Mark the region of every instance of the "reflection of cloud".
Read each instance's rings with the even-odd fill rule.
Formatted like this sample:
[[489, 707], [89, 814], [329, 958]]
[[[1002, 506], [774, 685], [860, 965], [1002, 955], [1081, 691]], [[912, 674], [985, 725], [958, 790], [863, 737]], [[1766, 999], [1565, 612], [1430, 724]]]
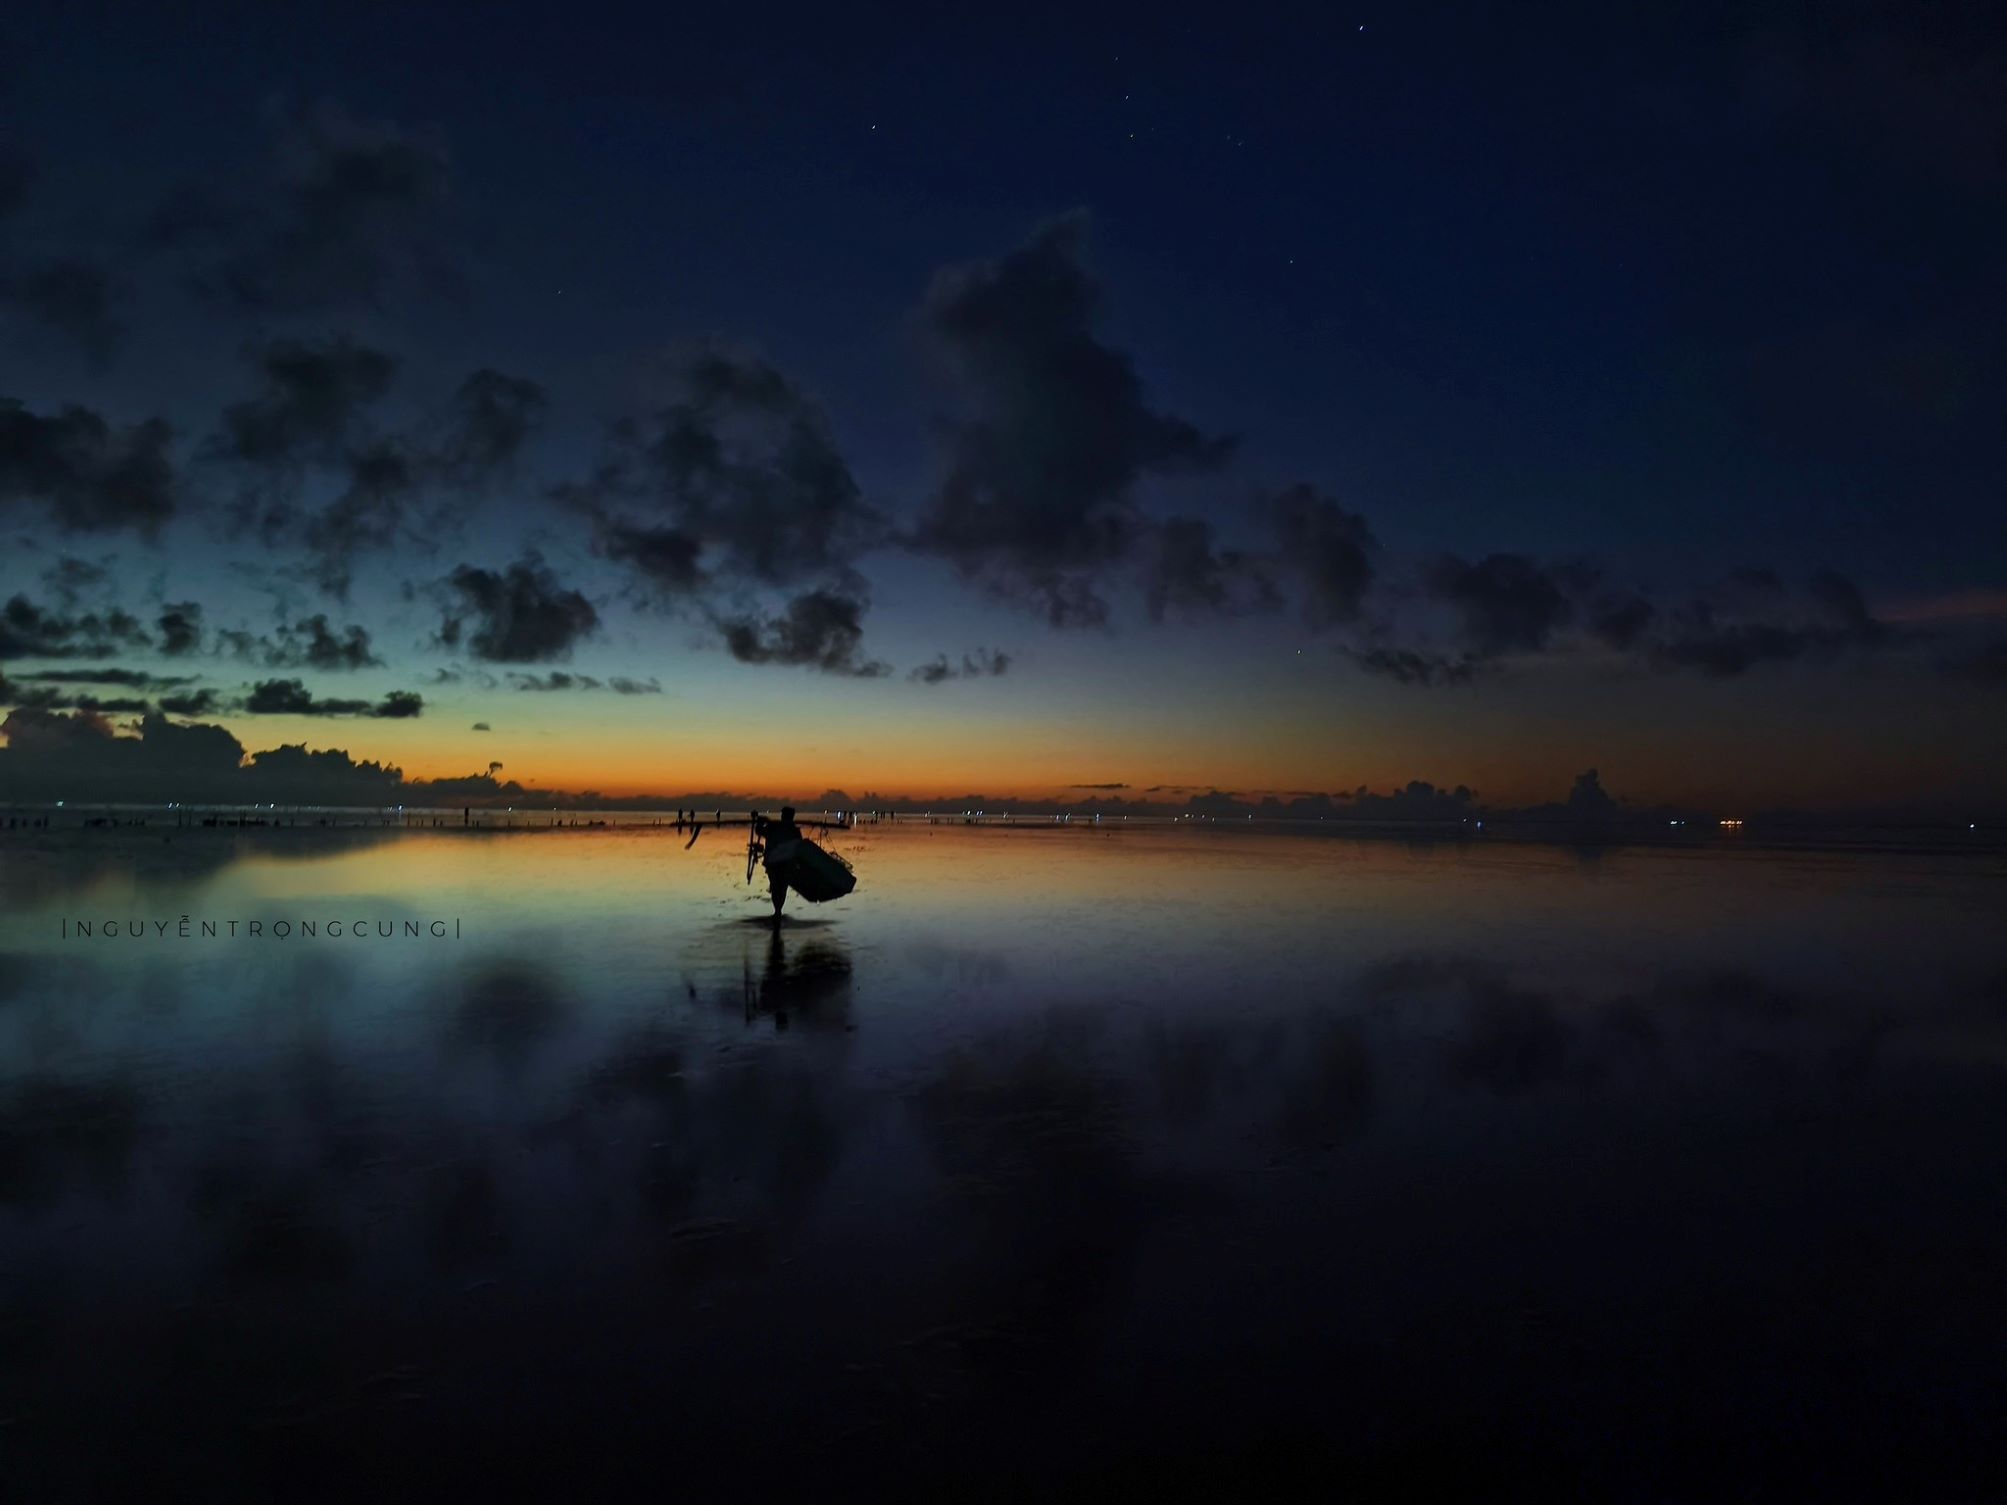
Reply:
[[1312, 1145], [1327, 1149], [1362, 1132], [1370, 1120], [1374, 1101], [1374, 1070], [1364, 1033], [1355, 1020], [1332, 1020], [1319, 1026], [1306, 1069], [1291, 1086], [1282, 1111], [1281, 1128], [1286, 1141], [1299, 1146]]
[[486, 1164], [476, 1161], [436, 1165], [426, 1173], [423, 1210], [426, 1240], [436, 1269], [457, 1270], [488, 1256], [506, 1253], [510, 1243], [504, 1208], [492, 1171]]
[[458, 1053], [488, 1056], [507, 1069], [521, 1069], [544, 1043], [568, 1024], [571, 1010], [552, 978], [542, 968], [526, 962], [495, 962], [466, 982], [452, 1011], [446, 1039]]
[[1166, 1196], [1138, 1166], [1127, 1132], [1124, 1111], [1113, 1084], [1074, 1065], [1077, 1043], [1045, 1039], [1028, 1051], [1007, 1055], [988, 1049], [959, 1055], [908, 1100], [942, 1177], [949, 1214], [969, 1248], [947, 1331], [965, 1358], [998, 1378], [1028, 1379], [1032, 1370], [1069, 1362], [1119, 1307], [1147, 1230], [1168, 1208]]
[[1524, 1095], [1563, 1085], [1593, 1086], [1613, 1073], [1690, 1074], [1717, 1086], [1737, 1073], [1757, 1071], [1773, 1082], [1809, 1071], [1852, 1082], [1873, 1065], [1886, 1036], [1902, 1022], [1878, 999], [1842, 992], [1811, 999], [1751, 972], [1725, 969], [1674, 975], [1638, 993], [1599, 999], [1569, 997], [1528, 987], [1479, 961], [1455, 957], [1405, 957], [1367, 970], [1358, 987], [1370, 1005], [1441, 1010], [1450, 1028], [1439, 1049], [1449, 1079], [1505, 1096]]
[[842, 1156], [845, 1125], [825, 1075], [787, 1056], [763, 1054], [728, 1060], [691, 1051], [682, 1035], [656, 1020], [622, 1035], [584, 1074], [573, 1093], [573, 1109], [541, 1135], [569, 1146], [576, 1158], [579, 1177], [601, 1191], [628, 1185], [645, 1224], [642, 1234], [650, 1262], [678, 1284], [696, 1284], [727, 1272], [748, 1273], [762, 1264], [777, 1232], [801, 1223]]
[[117, 1078], [75, 1080], [38, 1073], [18, 1080], [0, 1091], [0, 1204], [47, 1206], [59, 1198], [73, 1179], [86, 1179], [100, 1191], [109, 1192], [122, 1186], [141, 1127], [141, 1098], [134, 1085]]
[[350, 1275], [356, 1256], [351, 1240], [331, 1218], [333, 1210], [322, 1190], [310, 1178], [300, 1183], [263, 1186], [242, 1199], [233, 1198], [212, 1210], [221, 1225], [220, 1265], [227, 1278], [238, 1288], [277, 1285], [340, 1283]]
[[1470, 1003], [1461, 1033], [1445, 1047], [1446, 1066], [1457, 1079], [1506, 1096], [1534, 1090], [1561, 1080], [1572, 1068], [1575, 1045], [1574, 1032], [1559, 1019], [1550, 999], [1489, 981], [1470, 985]]

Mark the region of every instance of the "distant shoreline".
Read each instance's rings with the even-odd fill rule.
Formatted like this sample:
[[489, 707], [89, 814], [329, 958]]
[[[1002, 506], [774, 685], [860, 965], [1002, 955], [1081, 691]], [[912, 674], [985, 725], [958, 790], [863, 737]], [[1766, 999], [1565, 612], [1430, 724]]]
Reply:
[[[1279, 838], [1396, 841], [1419, 845], [1531, 844], [1593, 852], [1633, 847], [1720, 852], [1740, 849], [2007, 856], [2007, 828], [1971, 824], [1966, 826], [1754, 818], [1734, 824], [1637, 818], [1582, 823], [1501, 816], [1452, 821], [1181, 816], [1114, 816], [848, 812], [853, 823], [828, 835], [922, 829], [980, 829], [992, 833], [1059, 831], [1097, 835], [1162, 835], [1184, 831]], [[80, 842], [128, 837], [189, 838], [270, 834], [289, 844], [318, 835], [496, 835], [564, 832], [640, 834], [651, 830], [686, 839], [697, 829], [727, 837], [744, 829], [745, 811], [700, 812], [696, 820], [678, 819], [676, 812], [529, 810], [116, 806], [0, 806], [0, 845], [10, 838], [74, 838]]]

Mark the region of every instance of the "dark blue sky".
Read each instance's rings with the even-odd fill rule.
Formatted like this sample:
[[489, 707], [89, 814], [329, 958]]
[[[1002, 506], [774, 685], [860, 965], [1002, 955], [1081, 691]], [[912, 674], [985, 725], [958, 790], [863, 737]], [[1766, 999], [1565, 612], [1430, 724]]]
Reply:
[[[1689, 680], [1899, 655], [1887, 676], [1944, 676], [1944, 696], [1979, 695], [2007, 567], [2007, 354], [2005, 29], [1988, 7], [1642, 6], [1486, 5], [915, 11], [856, 8], [63, 7], [9, 19], [0, 95], [9, 148], [30, 169], [10, 228], [13, 299], [0, 391], [39, 412], [81, 401], [126, 421], [165, 415], [191, 452], [250, 388], [246, 350], [271, 340], [349, 338], [397, 357], [396, 402], [413, 408], [485, 366], [534, 382], [549, 396], [522, 474], [482, 505], [479, 532], [497, 569], [523, 536], [568, 569], [548, 488], [592, 471], [610, 418], [654, 402], [680, 352], [707, 338], [769, 365], [812, 403], [864, 498], [908, 541], [824, 561], [876, 593], [864, 650], [905, 662], [1003, 640], [1060, 668], [1047, 693], [1063, 703], [1103, 694], [1093, 641], [1052, 628], [1050, 567], [1097, 590], [1175, 515], [1213, 530], [1153, 651], [1230, 675], [1230, 653], [1177, 635], [1195, 616], [1260, 617], [1278, 655], [1315, 640], [1378, 726], [1433, 690], [1381, 678], [1484, 680], [1509, 659], [1548, 656], [1569, 632], [1679, 682], [1682, 715], [1704, 702]], [[382, 280], [294, 297], [218, 299], [214, 281], [293, 164], [303, 120], [418, 142], [442, 165], [418, 226], [369, 227]], [[1055, 255], [1099, 291], [1082, 328], [1135, 378], [1141, 401], [1107, 407], [1071, 357], [953, 342], [928, 291], [943, 268], [1003, 262], [1058, 217], [1083, 211], [1083, 237]], [[1048, 515], [986, 450], [971, 494], [1014, 515], [956, 513], [942, 476], [988, 444], [1043, 444], [1070, 412], [1116, 428], [1155, 414], [1235, 442], [1228, 460], [1153, 433], [1110, 439], [1111, 472]], [[1364, 595], [1307, 566], [1299, 602], [1269, 531], [1275, 495], [1299, 483], [1371, 531], [1371, 585]], [[68, 255], [103, 268], [115, 338], [86, 339], [23, 293], [36, 266]], [[214, 550], [168, 543], [165, 595], [228, 593]], [[697, 652], [700, 627], [630, 629], [619, 663], [635, 668], [664, 642]], [[1651, 603], [1649, 634], [1589, 631], [1619, 596]], [[1781, 584], [1769, 606], [1720, 594], [1730, 572], [1771, 569]], [[232, 206], [162, 249], [162, 205]], [[1554, 599], [1509, 570], [1456, 573], [1498, 555], [1556, 575]], [[1868, 615], [1808, 582], [1821, 570], [1844, 576]], [[1122, 539], [1058, 534], [1113, 509]], [[603, 516], [576, 570], [614, 562]], [[1902, 641], [1890, 624], [1922, 620], [1959, 640]], [[765, 573], [749, 584], [795, 590], [827, 581]], [[1299, 604], [1340, 600], [1309, 635]]]

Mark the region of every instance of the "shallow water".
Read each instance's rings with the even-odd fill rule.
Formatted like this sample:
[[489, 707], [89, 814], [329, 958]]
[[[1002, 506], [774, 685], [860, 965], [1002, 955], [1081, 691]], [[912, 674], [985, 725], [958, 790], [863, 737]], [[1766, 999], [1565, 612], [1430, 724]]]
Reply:
[[1191, 1485], [1216, 1470], [1242, 1488], [1302, 1471], [1373, 1497], [1975, 1498], [2007, 1486], [2007, 947], [2000, 857], [1308, 840], [1228, 831], [899, 828], [843, 834], [860, 890], [772, 930], [728, 832], [686, 851], [672, 831], [23, 833], [0, 848], [0, 1446], [36, 1501], [179, 1485], [213, 1495], [349, 1498], [477, 1484], [765, 1490], [927, 1480], [981, 1493], [1064, 1483]]

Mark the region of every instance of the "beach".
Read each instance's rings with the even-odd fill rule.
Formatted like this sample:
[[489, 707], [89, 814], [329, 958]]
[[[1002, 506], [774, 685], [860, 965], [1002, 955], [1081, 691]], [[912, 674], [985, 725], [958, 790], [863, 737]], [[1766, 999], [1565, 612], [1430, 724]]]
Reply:
[[1997, 852], [1314, 838], [1210, 828], [1019, 830], [901, 823], [828, 834], [859, 876], [854, 895], [768, 923], [764, 881], [745, 882], [744, 833], [653, 828], [31, 831], [0, 848], [0, 1446], [19, 1497], [357, 1498], [481, 1487], [592, 1492], [647, 1478], [706, 1497], [883, 1485], [984, 1496], [1206, 1485], [1385, 1498], [1979, 1498], [2006, 1488], [2007, 956], [1997, 925], [2006, 860]]

